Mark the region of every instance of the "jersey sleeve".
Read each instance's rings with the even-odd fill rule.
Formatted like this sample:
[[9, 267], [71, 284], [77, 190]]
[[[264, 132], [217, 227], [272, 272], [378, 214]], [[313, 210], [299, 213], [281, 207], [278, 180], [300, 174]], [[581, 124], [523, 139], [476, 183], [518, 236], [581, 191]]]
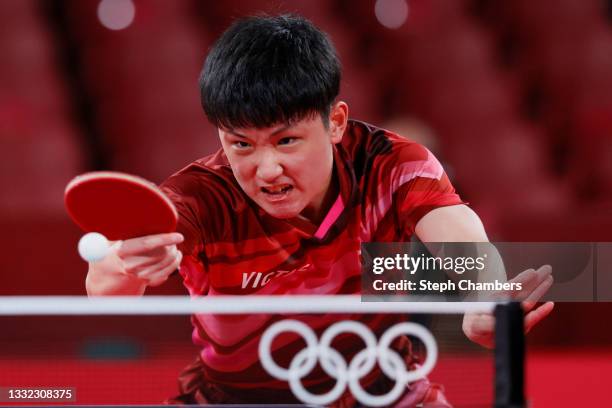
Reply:
[[396, 240], [403, 241], [413, 236], [417, 222], [431, 210], [445, 206], [464, 204], [450, 182], [440, 163], [430, 151], [418, 143], [388, 131], [380, 131], [376, 136], [371, 138], [364, 155], [372, 157], [371, 162], [364, 165], [367, 169], [363, 190], [365, 204], [363, 214], [363, 235], [365, 239], [383, 242]]
[[411, 154], [419, 156], [417, 160], [411, 160], [398, 164], [394, 182], [399, 185], [394, 200], [396, 215], [402, 229], [409, 234], [414, 233], [418, 221], [429, 212], [440, 207], [456, 205], [465, 203], [456, 192], [441, 164], [433, 154], [423, 146], [418, 145], [417, 151]]

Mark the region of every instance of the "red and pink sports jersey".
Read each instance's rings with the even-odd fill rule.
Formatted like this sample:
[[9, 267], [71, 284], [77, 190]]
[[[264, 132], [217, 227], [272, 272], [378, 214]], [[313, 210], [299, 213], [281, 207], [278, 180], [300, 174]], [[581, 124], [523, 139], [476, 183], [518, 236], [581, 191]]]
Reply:
[[[423, 146], [385, 130], [357, 121], [350, 121], [343, 139], [334, 149], [334, 170], [339, 182], [340, 193], [320, 225], [299, 225], [269, 216], [242, 192], [222, 151], [194, 162], [165, 181], [161, 187], [175, 203], [180, 215], [178, 230], [187, 238], [180, 248], [185, 255], [180, 271], [191, 296], [282, 294], [360, 294], [361, 271], [359, 252], [361, 242], [409, 241], [421, 217], [434, 208], [462, 203], [437, 159]], [[272, 323], [286, 316], [253, 314], [249, 315], [197, 315], [192, 317], [194, 342], [200, 346], [205, 380], [234, 389], [249, 389], [265, 395], [267, 391], [282, 392], [288, 385], [269, 376], [258, 362], [258, 345], [261, 334]], [[378, 333], [398, 320], [398, 316], [328, 314], [289, 316], [307, 323], [319, 334], [336, 320], [351, 318], [363, 322]], [[286, 367], [291, 359], [305, 344], [295, 335], [287, 333], [279, 336], [273, 345], [273, 355], [279, 364]], [[353, 337], [339, 336], [334, 346], [349, 357], [362, 347]], [[303, 382], [314, 390], [328, 387], [329, 379], [322, 371], [315, 371]]]

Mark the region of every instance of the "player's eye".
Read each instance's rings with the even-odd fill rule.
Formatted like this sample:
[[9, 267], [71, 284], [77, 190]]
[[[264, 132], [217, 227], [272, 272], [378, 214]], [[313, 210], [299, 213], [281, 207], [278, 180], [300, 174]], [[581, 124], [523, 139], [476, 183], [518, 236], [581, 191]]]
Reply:
[[290, 145], [295, 143], [298, 139], [295, 137], [283, 137], [283, 138], [279, 140], [278, 144], [281, 145]]
[[249, 143], [242, 141], [236, 141], [232, 143], [233, 147], [237, 149], [242, 150], [249, 148], [251, 146]]

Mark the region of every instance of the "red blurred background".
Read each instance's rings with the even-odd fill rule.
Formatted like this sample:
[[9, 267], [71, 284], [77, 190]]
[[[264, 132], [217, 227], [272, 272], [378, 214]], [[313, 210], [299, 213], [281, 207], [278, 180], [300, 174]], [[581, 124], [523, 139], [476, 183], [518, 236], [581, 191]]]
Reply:
[[[362, 0], [310, 0], [306, 1], [230, 0], [212, 2], [192, 0], [4, 0], [0, 2], [0, 206], [2, 295], [84, 295], [85, 264], [77, 258], [76, 244], [81, 234], [71, 223], [63, 210], [63, 189], [68, 180], [84, 171], [107, 169], [129, 172], [159, 182], [191, 161], [214, 151], [219, 146], [215, 129], [207, 123], [200, 106], [197, 76], [211, 43], [235, 17], [261, 12], [296, 12], [306, 16], [330, 35], [344, 63], [341, 97], [349, 103], [351, 117], [378, 124], [425, 143], [442, 160], [457, 189], [481, 217], [492, 241], [612, 241], [612, 2], [600, 0]], [[587, 347], [610, 356], [612, 329], [601, 320], [612, 311], [610, 304], [565, 303], [528, 338], [532, 350], [574, 353]], [[188, 341], [188, 322], [181, 321], [171, 340]], [[177, 279], [152, 293], [185, 293]], [[612, 366], [609, 356], [604, 366]]]

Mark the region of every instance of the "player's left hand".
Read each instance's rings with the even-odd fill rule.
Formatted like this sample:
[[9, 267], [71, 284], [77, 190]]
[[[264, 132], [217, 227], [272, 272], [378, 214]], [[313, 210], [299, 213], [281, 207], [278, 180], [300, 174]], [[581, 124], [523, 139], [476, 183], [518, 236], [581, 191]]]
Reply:
[[[536, 270], [529, 269], [521, 273], [508, 282], [518, 282], [522, 283], [522, 290], [512, 293], [506, 292], [498, 294], [506, 299], [510, 297], [517, 300], [521, 300], [522, 307], [526, 314], [524, 318], [524, 329], [526, 334], [537, 324], [550, 314], [554, 307], [554, 302], [547, 302], [537, 307], [535, 306], [539, 300], [553, 284], [552, 269], [550, 265], [545, 265]], [[493, 348], [495, 335], [495, 319], [493, 313], [465, 313], [463, 321], [463, 331], [470, 340], [487, 348]]]

